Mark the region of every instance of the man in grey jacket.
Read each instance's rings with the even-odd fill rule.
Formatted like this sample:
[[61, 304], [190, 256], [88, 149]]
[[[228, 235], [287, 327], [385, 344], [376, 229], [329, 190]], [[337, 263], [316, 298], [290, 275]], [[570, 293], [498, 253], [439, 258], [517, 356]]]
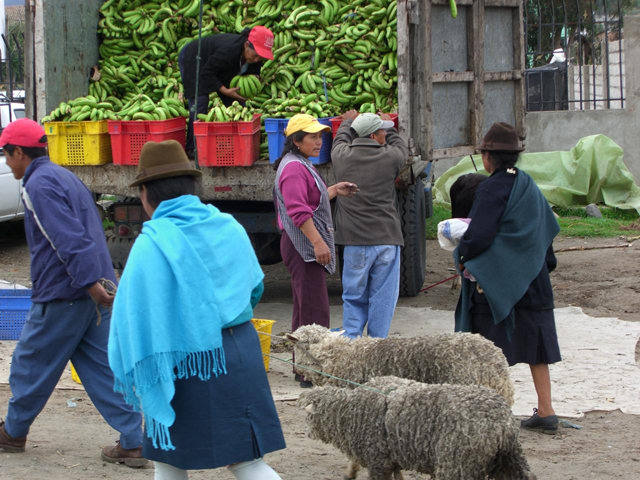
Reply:
[[391, 121], [374, 114], [358, 114], [355, 110], [343, 114], [343, 121], [333, 142], [332, 159], [336, 180], [354, 182], [360, 187], [360, 193], [354, 197], [344, 197], [337, 200], [335, 219], [335, 244], [344, 246], [344, 256], [342, 277], [343, 289], [343, 326], [346, 336], [354, 338], [362, 335], [365, 327], [369, 336], [383, 338], [387, 337], [399, 294], [400, 268], [400, 250], [404, 245], [395, 187], [395, 180], [408, 157], [408, 150]]

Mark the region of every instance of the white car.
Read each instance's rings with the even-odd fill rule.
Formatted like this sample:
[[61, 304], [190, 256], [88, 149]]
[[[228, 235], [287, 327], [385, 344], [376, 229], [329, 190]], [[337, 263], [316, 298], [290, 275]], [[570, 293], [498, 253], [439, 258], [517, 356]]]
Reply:
[[[0, 222], [20, 219], [24, 217], [24, 210], [21, 199], [21, 194], [22, 190], [21, 181], [15, 179], [10, 169], [6, 163], [6, 159], [3, 151], [0, 155]], [[24, 118], [24, 104], [14, 103], [0, 103], [0, 128], [4, 129], [10, 122], [19, 118]]]

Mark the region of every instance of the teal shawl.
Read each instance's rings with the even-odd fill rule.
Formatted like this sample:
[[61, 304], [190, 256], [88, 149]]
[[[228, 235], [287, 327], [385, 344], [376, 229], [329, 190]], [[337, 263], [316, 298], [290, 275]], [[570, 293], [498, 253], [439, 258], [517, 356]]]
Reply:
[[109, 361], [115, 377], [114, 390], [123, 394], [126, 401], [137, 411], [144, 413], [147, 435], [152, 439], [154, 447], [166, 450], [174, 449], [168, 431], [176, 416], [171, 404], [175, 391], [174, 380], [197, 376], [202, 382], [226, 373], [221, 329], [235, 320], [249, 306], [253, 289], [261, 283], [264, 276], [245, 230], [230, 216], [209, 205], [205, 205], [195, 196], [186, 195], [160, 204], [150, 221], [146, 222], [132, 249], [114, 302], [108, 347]]
[[[548, 203], [530, 176], [519, 169], [505, 209], [499, 231], [489, 249], [464, 263], [465, 268], [473, 275], [483, 290], [492, 312], [495, 324], [505, 321], [509, 338], [515, 326], [515, 317], [514, 306], [524, 295], [532, 282], [539, 274], [544, 264], [547, 250], [560, 230], [558, 223]], [[455, 331], [472, 332], [470, 301], [472, 290], [476, 286], [463, 277], [461, 293], [455, 314]], [[457, 265], [459, 261], [458, 247], [453, 254]]]

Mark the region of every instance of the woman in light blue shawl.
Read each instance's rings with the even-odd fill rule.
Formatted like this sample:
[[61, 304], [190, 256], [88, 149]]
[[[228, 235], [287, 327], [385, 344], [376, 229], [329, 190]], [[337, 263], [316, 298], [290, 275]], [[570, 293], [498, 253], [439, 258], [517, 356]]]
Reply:
[[130, 186], [139, 188], [143, 207], [151, 219], [146, 222], [132, 249], [115, 298], [109, 344], [109, 361], [115, 377], [115, 387], [135, 409], [144, 413], [146, 434], [143, 446], [143, 456], [156, 462], [156, 480], [186, 479], [188, 469], [210, 469], [227, 466], [236, 478], [245, 480], [281, 478], [261, 459], [266, 453], [285, 448], [283, 435], [264, 368], [258, 336], [250, 321], [253, 311], [263, 292], [263, 275], [246, 232], [234, 219], [211, 205], [204, 205], [195, 194], [195, 178], [202, 174], [192, 167], [182, 147], [175, 140], [159, 143], [149, 142], [142, 148], [136, 181]]

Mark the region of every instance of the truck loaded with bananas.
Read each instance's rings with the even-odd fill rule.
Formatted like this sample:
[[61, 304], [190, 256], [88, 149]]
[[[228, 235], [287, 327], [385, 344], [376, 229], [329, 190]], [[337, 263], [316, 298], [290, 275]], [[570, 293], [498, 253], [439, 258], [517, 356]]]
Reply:
[[[251, 75], [235, 77], [230, 87], [239, 87], [239, 94], [248, 99], [253, 110], [266, 116], [289, 117], [300, 111], [320, 116], [332, 116], [363, 105], [387, 112], [397, 110], [396, 0], [203, 0], [202, 36], [219, 33], [240, 33], [243, 29], [262, 25], [274, 31], [274, 60], [263, 65], [260, 77]], [[99, 69], [89, 83], [89, 96], [63, 102], [44, 121], [62, 121], [116, 119], [134, 119], [133, 115], [142, 112], [145, 119], [164, 119], [186, 114], [184, 108], [178, 109], [174, 102], [182, 102], [183, 89], [178, 66], [178, 53], [183, 46], [198, 36], [200, 0], [108, 0], [101, 6], [98, 32], [101, 37]], [[151, 109], [150, 102], [155, 103], [157, 108]]]
[[[32, 42], [46, 73], [33, 78], [46, 77], [47, 83], [36, 85], [38, 115], [46, 121], [119, 120], [159, 120], [189, 116], [178, 61], [179, 50], [198, 37], [200, 8], [202, 2], [202, 36], [239, 32], [262, 24], [274, 33], [273, 59], [262, 64], [259, 75], [241, 75], [230, 80], [229, 88], [236, 87], [247, 103], [224, 106], [216, 93], [211, 96], [206, 111], [198, 119], [205, 122], [250, 121], [257, 115], [286, 119], [300, 112], [324, 118], [335, 116], [354, 108], [364, 112], [396, 112], [398, 107], [397, 0], [201, 0], [107, 0], [103, 1], [64, 0], [68, 12], [76, 4], [80, 22], [72, 16], [46, 15], [47, 8], [53, 11], [60, 0], [41, 0], [34, 8], [43, 8], [44, 38]], [[280, 262], [279, 237], [272, 199], [272, 190], [275, 172], [269, 162], [258, 162], [247, 168], [205, 167], [199, 194], [201, 198], [234, 215], [247, 230], [262, 264]], [[92, 167], [70, 167], [95, 194], [116, 194], [119, 200], [109, 210], [117, 226], [108, 235], [108, 244], [115, 268], [123, 268], [141, 222], [136, 193], [128, 187], [135, 176], [136, 166], [106, 164]], [[399, 195], [399, 207], [402, 213], [405, 242], [402, 264], [401, 295], [416, 295], [424, 278], [425, 191], [421, 180]], [[316, 167], [328, 181], [333, 177], [332, 168], [330, 163]], [[60, 77], [88, 71], [92, 66], [91, 79]], [[264, 135], [259, 146], [263, 156], [269, 151]], [[76, 31], [77, 35], [60, 36], [60, 31]], [[229, 146], [221, 142], [219, 146], [225, 156]], [[410, 286], [404, 272], [414, 272]], [[411, 81], [404, 75], [399, 81]]]

